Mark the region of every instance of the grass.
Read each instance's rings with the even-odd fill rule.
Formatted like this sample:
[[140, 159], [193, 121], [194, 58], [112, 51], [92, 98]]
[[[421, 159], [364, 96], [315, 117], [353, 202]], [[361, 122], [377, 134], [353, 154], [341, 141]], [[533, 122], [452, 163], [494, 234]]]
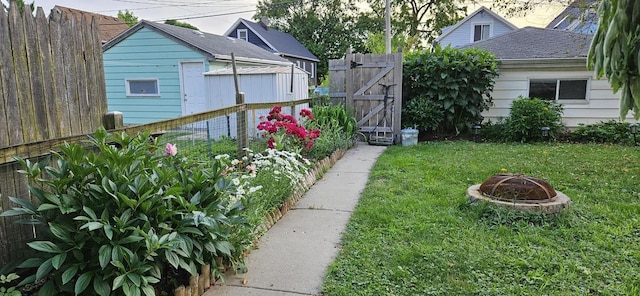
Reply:
[[[366, 188], [344, 234], [341, 251], [330, 267], [323, 288], [324, 295], [640, 295], [640, 171], [640, 148], [605, 145], [545, 144], [479, 144], [461, 141], [453, 142], [423, 143], [409, 147], [389, 147], [373, 168]], [[465, 194], [467, 188], [505, 170], [509, 173], [521, 173], [545, 179], [572, 199], [572, 206], [560, 214], [549, 216], [511, 212], [481, 204], [468, 204]]]

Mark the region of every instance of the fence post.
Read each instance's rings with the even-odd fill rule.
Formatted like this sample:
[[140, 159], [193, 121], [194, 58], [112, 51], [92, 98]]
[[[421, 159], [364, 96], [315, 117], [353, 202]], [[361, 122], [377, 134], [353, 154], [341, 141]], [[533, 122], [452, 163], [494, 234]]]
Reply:
[[122, 128], [124, 126], [123, 123], [123, 116], [121, 112], [117, 111], [110, 111], [112, 112], [107, 112], [103, 117], [103, 121], [104, 127], [106, 130], [110, 130]]
[[[243, 110], [237, 112], [237, 135], [238, 155], [238, 159], [239, 159], [245, 156], [246, 152], [244, 149], [248, 147], [248, 132], [247, 127], [248, 117], [248, 113], [244, 107]], [[245, 94], [243, 92], [239, 92], [236, 96], [236, 105], [244, 105]]]

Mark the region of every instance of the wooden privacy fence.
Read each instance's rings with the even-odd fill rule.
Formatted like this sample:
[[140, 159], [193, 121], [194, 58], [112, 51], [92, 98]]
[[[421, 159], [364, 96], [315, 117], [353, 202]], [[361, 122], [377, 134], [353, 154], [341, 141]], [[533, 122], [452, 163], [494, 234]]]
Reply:
[[358, 123], [359, 131], [369, 135], [382, 134], [393, 134], [393, 138], [399, 140], [401, 127], [402, 89], [402, 53], [400, 49], [394, 54], [371, 54], [351, 53], [349, 49], [343, 59], [329, 61], [330, 96], [333, 103], [344, 103], [347, 108], [353, 111]]
[[[34, 144], [47, 142], [52, 139], [62, 138], [89, 133], [102, 124], [102, 116], [107, 109], [101, 46], [95, 20], [88, 24], [83, 20], [76, 21], [58, 13], [53, 13], [46, 18], [43, 10], [39, 7], [34, 17], [28, 5], [24, 5], [24, 12], [20, 12], [14, 2], [10, 6], [9, 12], [0, 9], [0, 151], [14, 151], [20, 147], [32, 148]], [[21, 256], [26, 248], [24, 242], [33, 239], [34, 232], [32, 228], [12, 223], [16, 219], [0, 218], [0, 265]], [[20, 168], [14, 163], [7, 163], [13, 155], [0, 162], [0, 211], [12, 208], [6, 196], [29, 198], [27, 181], [15, 171]], [[29, 155], [28, 150], [22, 155]]]

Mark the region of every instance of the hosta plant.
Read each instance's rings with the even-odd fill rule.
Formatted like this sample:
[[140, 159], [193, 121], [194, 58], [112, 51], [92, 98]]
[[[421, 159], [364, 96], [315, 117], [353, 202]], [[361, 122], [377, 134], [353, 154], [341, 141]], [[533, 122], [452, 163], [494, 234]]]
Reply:
[[30, 191], [36, 203], [13, 197], [9, 198], [18, 206], [1, 214], [4, 216], [25, 215], [24, 223], [44, 224], [47, 236], [28, 244], [33, 249], [38, 251], [38, 255], [23, 262], [20, 267], [37, 269], [35, 273], [25, 279], [22, 283], [44, 282], [39, 295], [154, 295], [154, 284], [158, 284], [166, 268], [183, 269], [194, 275], [199, 265], [212, 262], [219, 256], [231, 259], [235, 247], [228, 241], [233, 221], [241, 220], [242, 203], [229, 197], [237, 188], [237, 184], [223, 175], [226, 165], [222, 161], [192, 162], [179, 156], [177, 147], [169, 143], [163, 150], [146, 133], [132, 137], [122, 133], [110, 135], [103, 129], [99, 129], [88, 141], [90, 145], [66, 144], [53, 154], [55, 165], [49, 165], [46, 161], [35, 163], [23, 159], [17, 160], [25, 167], [22, 171], [31, 181]]

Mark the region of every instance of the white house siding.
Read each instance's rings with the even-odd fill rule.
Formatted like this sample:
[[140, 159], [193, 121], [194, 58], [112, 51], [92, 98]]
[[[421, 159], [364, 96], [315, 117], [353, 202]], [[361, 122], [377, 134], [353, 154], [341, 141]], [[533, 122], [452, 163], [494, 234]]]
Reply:
[[[291, 93], [291, 67], [266, 67], [262, 68], [248, 67], [237, 69], [239, 90], [245, 94], [245, 103], [283, 102], [304, 99], [308, 98], [308, 74], [298, 68], [294, 69], [293, 90]], [[235, 105], [235, 92], [232, 69], [223, 69], [215, 70], [205, 73], [205, 81], [207, 97], [210, 109], [216, 109]], [[258, 135], [257, 126], [260, 121], [259, 117], [268, 115], [269, 109], [262, 109], [249, 112], [249, 137], [254, 137]], [[231, 114], [229, 127], [232, 138], [237, 135], [236, 120], [235, 114]], [[301, 108], [308, 108], [308, 104], [296, 106], [295, 115], [297, 116]], [[218, 133], [211, 135], [216, 138], [225, 133]], [[282, 111], [289, 113], [291, 109], [287, 107]]]
[[[567, 128], [576, 128], [580, 123], [591, 124], [613, 119], [619, 119], [619, 109], [620, 93], [614, 94], [606, 79], [596, 79], [593, 72], [587, 70], [584, 66], [575, 70], [566, 69], [553, 69], [552, 64], [545, 68], [543, 64], [529, 67], [513, 68], [501, 68], [492, 93], [494, 106], [490, 110], [483, 113], [485, 121], [490, 120], [494, 122], [500, 117], [508, 117], [512, 101], [520, 96], [528, 97], [529, 79], [573, 79], [577, 78], [588, 79], [588, 99], [583, 102], [573, 102], [563, 103], [562, 100], [558, 101], [564, 107], [563, 120]], [[632, 119], [631, 115], [626, 119]]]
[[508, 26], [487, 12], [481, 12], [472, 17], [467, 21], [451, 31], [448, 35], [442, 38], [439, 42], [443, 48], [449, 45], [456, 47], [472, 43], [473, 39], [472, 31], [475, 24], [491, 24], [491, 30], [490, 37], [492, 37], [507, 33], [513, 30], [513, 28]]

